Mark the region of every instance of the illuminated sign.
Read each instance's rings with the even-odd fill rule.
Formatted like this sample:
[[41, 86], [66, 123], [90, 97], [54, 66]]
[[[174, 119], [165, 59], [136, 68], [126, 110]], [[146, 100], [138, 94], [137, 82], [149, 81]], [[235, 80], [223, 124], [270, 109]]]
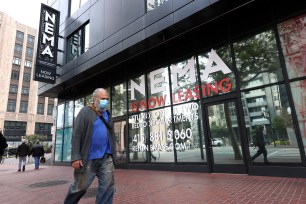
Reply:
[[60, 12], [46, 5], [41, 4], [41, 10], [40, 21], [38, 41], [37, 52], [36, 65], [34, 77], [34, 80], [43, 82], [48, 83], [55, 83], [56, 75], [57, 58], [58, 42], [59, 24], [60, 16]]

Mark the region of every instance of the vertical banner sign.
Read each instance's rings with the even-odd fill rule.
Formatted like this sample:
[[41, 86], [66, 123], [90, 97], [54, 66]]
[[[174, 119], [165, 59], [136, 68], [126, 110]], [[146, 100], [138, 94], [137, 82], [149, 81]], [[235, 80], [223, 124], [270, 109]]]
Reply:
[[56, 80], [57, 53], [58, 47], [59, 24], [60, 16], [60, 12], [44, 4], [41, 4], [41, 8], [40, 21], [38, 37], [37, 53], [34, 80], [47, 83], [54, 84]]

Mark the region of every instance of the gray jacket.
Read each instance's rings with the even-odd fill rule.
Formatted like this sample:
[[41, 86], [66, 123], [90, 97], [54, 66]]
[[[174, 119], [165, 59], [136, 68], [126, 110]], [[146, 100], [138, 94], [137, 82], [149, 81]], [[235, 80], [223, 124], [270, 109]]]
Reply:
[[[81, 109], [76, 118], [73, 131], [71, 145], [72, 145], [71, 150], [71, 162], [78, 160], [82, 160], [83, 162], [83, 167], [79, 170], [75, 170], [78, 172], [84, 172], [87, 166], [90, 147], [92, 134], [92, 130], [94, 122], [97, 118], [98, 116], [95, 111], [90, 108], [89, 106], [86, 106]], [[112, 151], [112, 156], [114, 164], [116, 160], [116, 140], [115, 135], [113, 131], [113, 125], [109, 111], [106, 110], [109, 116], [109, 123], [110, 127], [112, 127], [111, 131], [107, 131]]]

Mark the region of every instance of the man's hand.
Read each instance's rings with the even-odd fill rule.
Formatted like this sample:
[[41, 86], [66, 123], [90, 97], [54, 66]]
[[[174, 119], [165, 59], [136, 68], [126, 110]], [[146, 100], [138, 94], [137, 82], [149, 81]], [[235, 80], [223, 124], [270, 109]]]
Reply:
[[79, 170], [83, 165], [83, 164], [82, 160], [77, 160], [73, 162], [72, 163], [72, 167], [75, 169]]

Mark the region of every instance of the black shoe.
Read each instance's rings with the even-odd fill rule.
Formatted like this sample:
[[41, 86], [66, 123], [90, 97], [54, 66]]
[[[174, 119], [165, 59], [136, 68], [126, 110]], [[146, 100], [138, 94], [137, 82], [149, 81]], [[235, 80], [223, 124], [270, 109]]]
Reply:
[[22, 171], [25, 171], [25, 166], [23, 166]]
[[271, 164], [271, 162], [267, 161], [265, 161], [264, 164]]
[[19, 172], [22, 170], [20, 169], [16, 170]]

